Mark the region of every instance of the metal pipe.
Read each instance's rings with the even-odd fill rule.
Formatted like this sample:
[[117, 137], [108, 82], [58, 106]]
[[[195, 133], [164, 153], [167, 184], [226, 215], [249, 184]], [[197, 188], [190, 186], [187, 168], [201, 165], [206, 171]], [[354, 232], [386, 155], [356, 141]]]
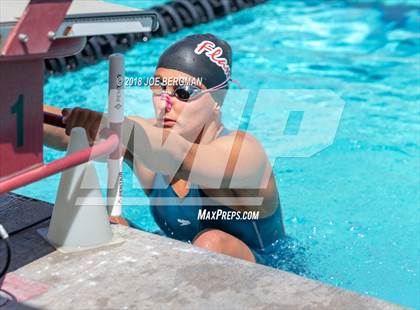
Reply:
[[62, 121], [62, 117], [53, 113], [47, 112], [44, 111], [44, 123], [50, 125], [57, 127], [65, 128], [66, 126]]

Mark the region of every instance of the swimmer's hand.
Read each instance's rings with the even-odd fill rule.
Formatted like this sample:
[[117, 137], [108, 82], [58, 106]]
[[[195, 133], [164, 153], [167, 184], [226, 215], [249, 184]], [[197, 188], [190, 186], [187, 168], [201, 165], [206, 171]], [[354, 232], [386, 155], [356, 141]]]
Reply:
[[80, 108], [76, 108], [70, 109], [71, 108], [66, 108], [62, 110], [63, 122], [66, 126], [65, 131], [66, 135], [70, 136], [71, 130], [75, 127], [81, 127], [85, 129], [88, 140], [90, 145], [92, 145], [97, 137], [98, 131], [104, 127], [106, 127], [106, 120], [104, 117], [103, 113], [97, 112], [92, 110]]

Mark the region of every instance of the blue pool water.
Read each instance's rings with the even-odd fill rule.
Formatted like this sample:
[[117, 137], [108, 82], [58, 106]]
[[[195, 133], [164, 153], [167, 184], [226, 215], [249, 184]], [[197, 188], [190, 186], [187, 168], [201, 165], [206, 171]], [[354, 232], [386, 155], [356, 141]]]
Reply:
[[[309, 158], [277, 158], [274, 169], [280, 192], [287, 233], [294, 240], [286, 245], [279, 246], [272, 259], [278, 268], [297, 272], [324, 282], [415, 308], [420, 308], [419, 260], [420, 244], [419, 204], [420, 164], [419, 153], [420, 133], [419, 88], [420, 50], [419, 7], [415, 7], [416, 1], [403, 3], [399, 1], [375, 2], [364, 4], [357, 2], [273, 1], [216, 21], [138, 46], [126, 54], [127, 74], [133, 76], [151, 76], [161, 50], [177, 39], [191, 33], [212, 32], [222, 37], [232, 45], [234, 53], [233, 76], [255, 93], [258, 89], [328, 89], [344, 100], [345, 105], [334, 142], [331, 146]], [[107, 63], [102, 63], [62, 77], [50, 78], [45, 88], [45, 102], [60, 107], [81, 105], [93, 109], [104, 110], [107, 98]], [[18, 192], [53, 202], [59, 176], [54, 176], [19, 190]], [[156, 227], [146, 205], [142, 207], [125, 206], [124, 214], [142, 229], [153, 231]], [[127, 113], [151, 116], [153, 111], [148, 97], [127, 93]], [[223, 118], [228, 127], [246, 126], [247, 118], [237, 115], [235, 105], [226, 103]], [[124, 196], [144, 196], [126, 166]], [[280, 103], [278, 107], [271, 105], [257, 123], [263, 129], [267, 123], [276, 121], [281, 109]], [[113, 2], [147, 7], [160, 1], [122, 0]], [[64, 154], [45, 148], [46, 161], [50, 161]], [[268, 135], [261, 140], [268, 149], [278, 147]], [[104, 166], [98, 165], [99, 172]]]

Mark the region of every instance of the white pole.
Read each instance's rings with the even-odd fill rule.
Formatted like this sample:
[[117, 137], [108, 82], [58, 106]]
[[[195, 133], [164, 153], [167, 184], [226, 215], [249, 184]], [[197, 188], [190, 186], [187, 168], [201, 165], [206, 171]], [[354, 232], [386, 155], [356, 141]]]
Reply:
[[[124, 83], [125, 79], [124, 66], [124, 56], [121, 54], [112, 54], [109, 58], [109, 79], [108, 108], [109, 128], [117, 134], [121, 140], [121, 129], [124, 118]], [[108, 188], [107, 199], [108, 215], [116, 217], [121, 216], [122, 210], [122, 170], [123, 158], [121, 142], [119, 146], [113, 153], [111, 153], [107, 162], [108, 170]]]

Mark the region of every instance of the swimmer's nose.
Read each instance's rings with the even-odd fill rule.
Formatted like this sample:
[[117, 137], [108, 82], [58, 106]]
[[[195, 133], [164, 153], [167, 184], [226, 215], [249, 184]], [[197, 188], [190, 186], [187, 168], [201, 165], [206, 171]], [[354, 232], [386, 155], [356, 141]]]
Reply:
[[162, 93], [161, 98], [162, 102], [165, 104], [165, 112], [167, 113], [171, 111], [172, 107], [171, 99], [169, 95], [166, 93]]

